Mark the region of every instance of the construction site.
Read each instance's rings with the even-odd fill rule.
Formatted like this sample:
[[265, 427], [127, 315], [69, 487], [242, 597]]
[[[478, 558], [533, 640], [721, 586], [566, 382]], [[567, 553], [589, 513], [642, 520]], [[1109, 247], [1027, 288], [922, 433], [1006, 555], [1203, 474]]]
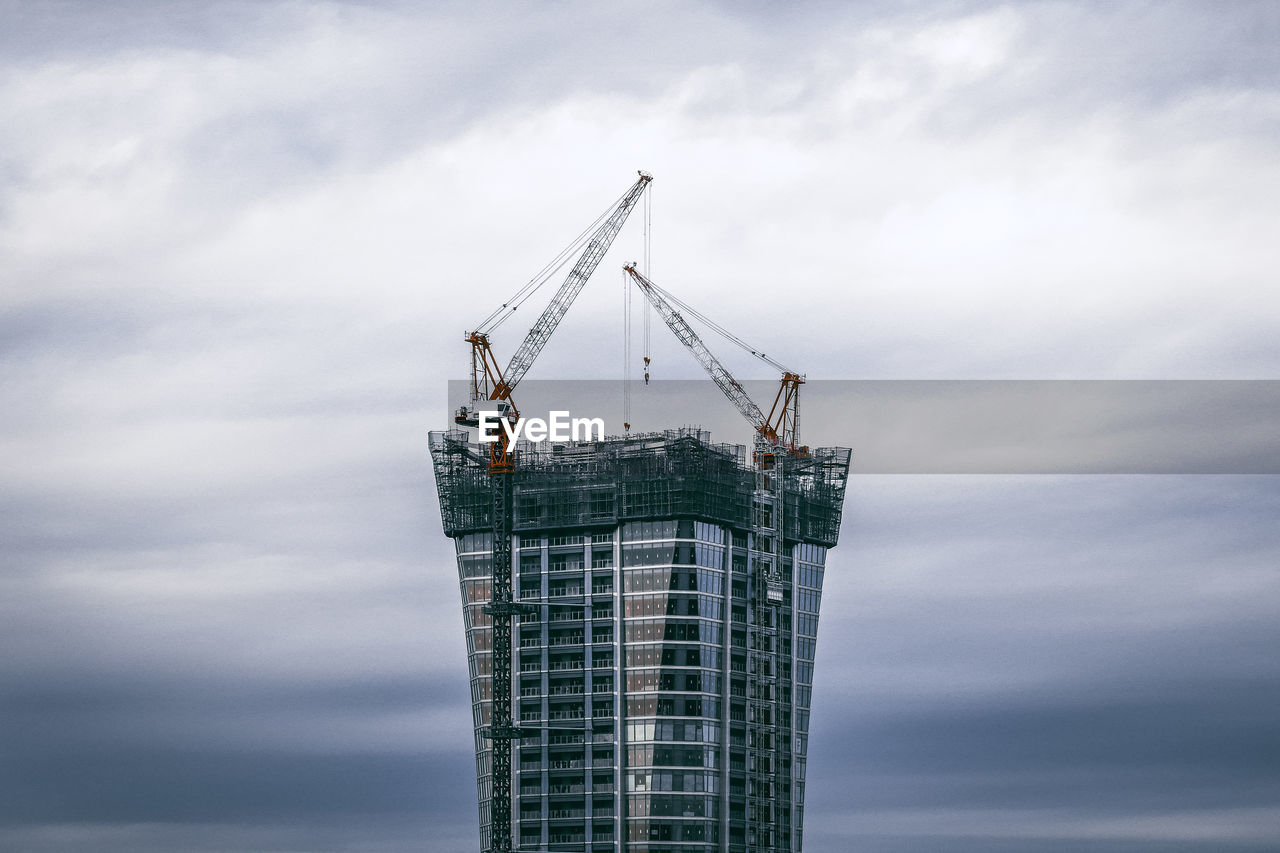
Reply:
[[489, 853], [523, 850], [652, 853], [779, 853], [802, 850], [806, 775], [816, 640], [826, 554], [837, 543], [850, 460], [848, 448], [810, 448], [799, 443], [799, 393], [805, 377], [764, 358], [782, 374], [777, 394], [767, 415], [709, 349], [688, 319], [709, 319], [656, 285], [632, 263], [624, 268], [639, 291], [754, 431], [751, 444], [717, 443], [698, 427], [634, 432], [589, 441], [542, 442], [476, 434], [487, 411], [513, 423], [520, 417], [512, 393], [584, 286], [652, 178], [642, 172], [638, 181], [588, 229], [564, 259], [577, 262], [504, 369], [493, 354], [489, 334], [537, 286], [527, 286], [465, 337], [471, 349], [470, 402], [456, 412], [454, 428], [430, 433], [430, 443], [445, 535], [455, 542], [470, 681], [475, 741], [480, 850]]

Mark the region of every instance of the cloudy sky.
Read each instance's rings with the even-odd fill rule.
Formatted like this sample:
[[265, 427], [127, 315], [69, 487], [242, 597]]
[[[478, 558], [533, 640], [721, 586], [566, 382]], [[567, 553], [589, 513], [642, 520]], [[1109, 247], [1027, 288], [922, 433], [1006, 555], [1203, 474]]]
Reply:
[[[1280, 141], [1280, 9], [1269, 3], [603, 3], [21, 2], [0, 2], [0, 554], [0, 848], [23, 851], [466, 851], [476, 844], [470, 725], [456, 578], [435, 502], [425, 431], [445, 426], [447, 381], [464, 375], [463, 333], [518, 287], [646, 169], [652, 172], [652, 278], [816, 380], [1263, 380], [1280, 378], [1280, 297], [1276, 287]], [[1232, 470], [1198, 475], [860, 474], [851, 483], [842, 543], [830, 559], [817, 666], [807, 851], [1254, 851], [1280, 846], [1280, 533], [1280, 479]], [[644, 251], [634, 219], [529, 377], [616, 380], [621, 372], [622, 264]], [[693, 379], [698, 367], [655, 329], [654, 376]], [[858, 445], [813, 407], [805, 416], [824, 441]], [[496, 346], [509, 354], [524, 325], [514, 320]], [[744, 377], [769, 379], [767, 368], [730, 360]]]

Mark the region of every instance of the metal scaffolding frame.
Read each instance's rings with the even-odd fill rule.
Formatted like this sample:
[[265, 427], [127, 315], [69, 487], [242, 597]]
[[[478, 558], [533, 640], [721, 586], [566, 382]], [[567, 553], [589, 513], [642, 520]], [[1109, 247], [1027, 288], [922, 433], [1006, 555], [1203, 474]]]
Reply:
[[[514, 448], [517, 465], [513, 475], [512, 531], [602, 526], [635, 519], [694, 517], [746, 532], [752, 530], [752, 496], [757, 490], [756, 469], [747, 465], [745, 445], [712, 443], [707, 430], [684, 428], [588, 442], [559, 444], [519, 442]], [[776, 498], [782, 506], [780, 532], [783, 540], [812, 542], [829, 547], [837, 542], [851, 451], [838, 448], [815, 448], [808, 457], [788, 457], [776, 480]], [[487, 469], [488, 458], [462, 429], [431, 432], [430, 442], [445, 535], [450, 536], [493, 530], [493, 485]]]

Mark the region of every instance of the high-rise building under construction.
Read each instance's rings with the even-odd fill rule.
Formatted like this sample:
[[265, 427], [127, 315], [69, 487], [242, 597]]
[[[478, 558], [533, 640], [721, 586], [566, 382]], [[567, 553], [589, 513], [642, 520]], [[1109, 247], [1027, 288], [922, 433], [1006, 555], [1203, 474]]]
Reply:
[[[453, 419], [482, 433], [474, 444], [465, 430], [431, 433], [431, 448], [445, 532], [456, 544], [472, 692], [482, 851], [539, 850], [646, 853], [788, 853], [801, 850], [816, 631], [826, 552], [837, 541], [850, 455], [844, 448], [810, 448], [799, 443], [799, 389], [805, 378], [770, 359], [661, 288], [630, 263], [624, 269], [637, 289], [756, 431], [749, 465], [745, 446], [714, 443], [697, 429], [632, 435], [625, 401], [622, 437], [536, 443], [517, 439], [523, 422], [511, 395], [603, 257], [653, 177], [640, 171], [638, 180], [568, 249], [465, 337], [472, 349], [469, 401]], [[772, 407], [766, 415], [688, 324], [687, 313], [783, 373]], [[503, 370], [488, 337], [580, 248], [578, 260]]]
[[[481, 849], [620, 851], [635, 853], [801, 851], [815, 646], [826, 552], [837, 542], [850, 451], [830, 447], [750, 461], [743, 445], [714, 444], [702, 430], [680, 430], [577, 443], [517, 443], [507, 498], [495, 501], [491, 450], [457, 430], [431, 433], [431, 446], [445, 532], [456, 544], [475, 728]], [[510, 814], [492, 818], [494, 726], [494, 648], [495, 512], [509, 513], [510, 543], [498, 543], [499, 561], [510, 560], [511, 610], [509, 682], [510, 780], [496, 780]], [[496, 843], [491, 820], [502, 823]]]

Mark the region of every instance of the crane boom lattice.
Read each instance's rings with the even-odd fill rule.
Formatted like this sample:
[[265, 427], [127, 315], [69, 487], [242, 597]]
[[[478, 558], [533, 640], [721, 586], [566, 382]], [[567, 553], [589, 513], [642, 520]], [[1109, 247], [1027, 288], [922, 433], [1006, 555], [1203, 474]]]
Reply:
[[[726, 396], [753, 427], [766, 455], [771, 447], [780, 446], [792, 455], [806, 455], [809, 449], [799, 445], [799, 387], [805, 380], [801, 375], [784, 369], [780, 387], [767, 417], [741, 385], [712, 353], [673, 303], [674, 299], [629, 264], [623, 268], [638, 285], [648, 301], [654, 306], [677, 338], [691, 353]], [[723, 329], [715, 328], [759, 358], [776, 367], [780, 367], [777, 362], [752, 349]]]
[[495, 399], [504, 399], [527, 372], [604, 256], [652, 177], [644, 172], [625, 195], [614, 211], [592, 236], [585, 250], [553, 298], [512, 357], [498, 384]]
[[763, 413], [738, 382], [712, 353], [682, 315], [657, 289], [650, 280], [629, 264], [625, 269], [639, 286], [641, 290], [679, 340], [694, 356], [712, 379], [748, 421], [758, 430], [767, 423]]

